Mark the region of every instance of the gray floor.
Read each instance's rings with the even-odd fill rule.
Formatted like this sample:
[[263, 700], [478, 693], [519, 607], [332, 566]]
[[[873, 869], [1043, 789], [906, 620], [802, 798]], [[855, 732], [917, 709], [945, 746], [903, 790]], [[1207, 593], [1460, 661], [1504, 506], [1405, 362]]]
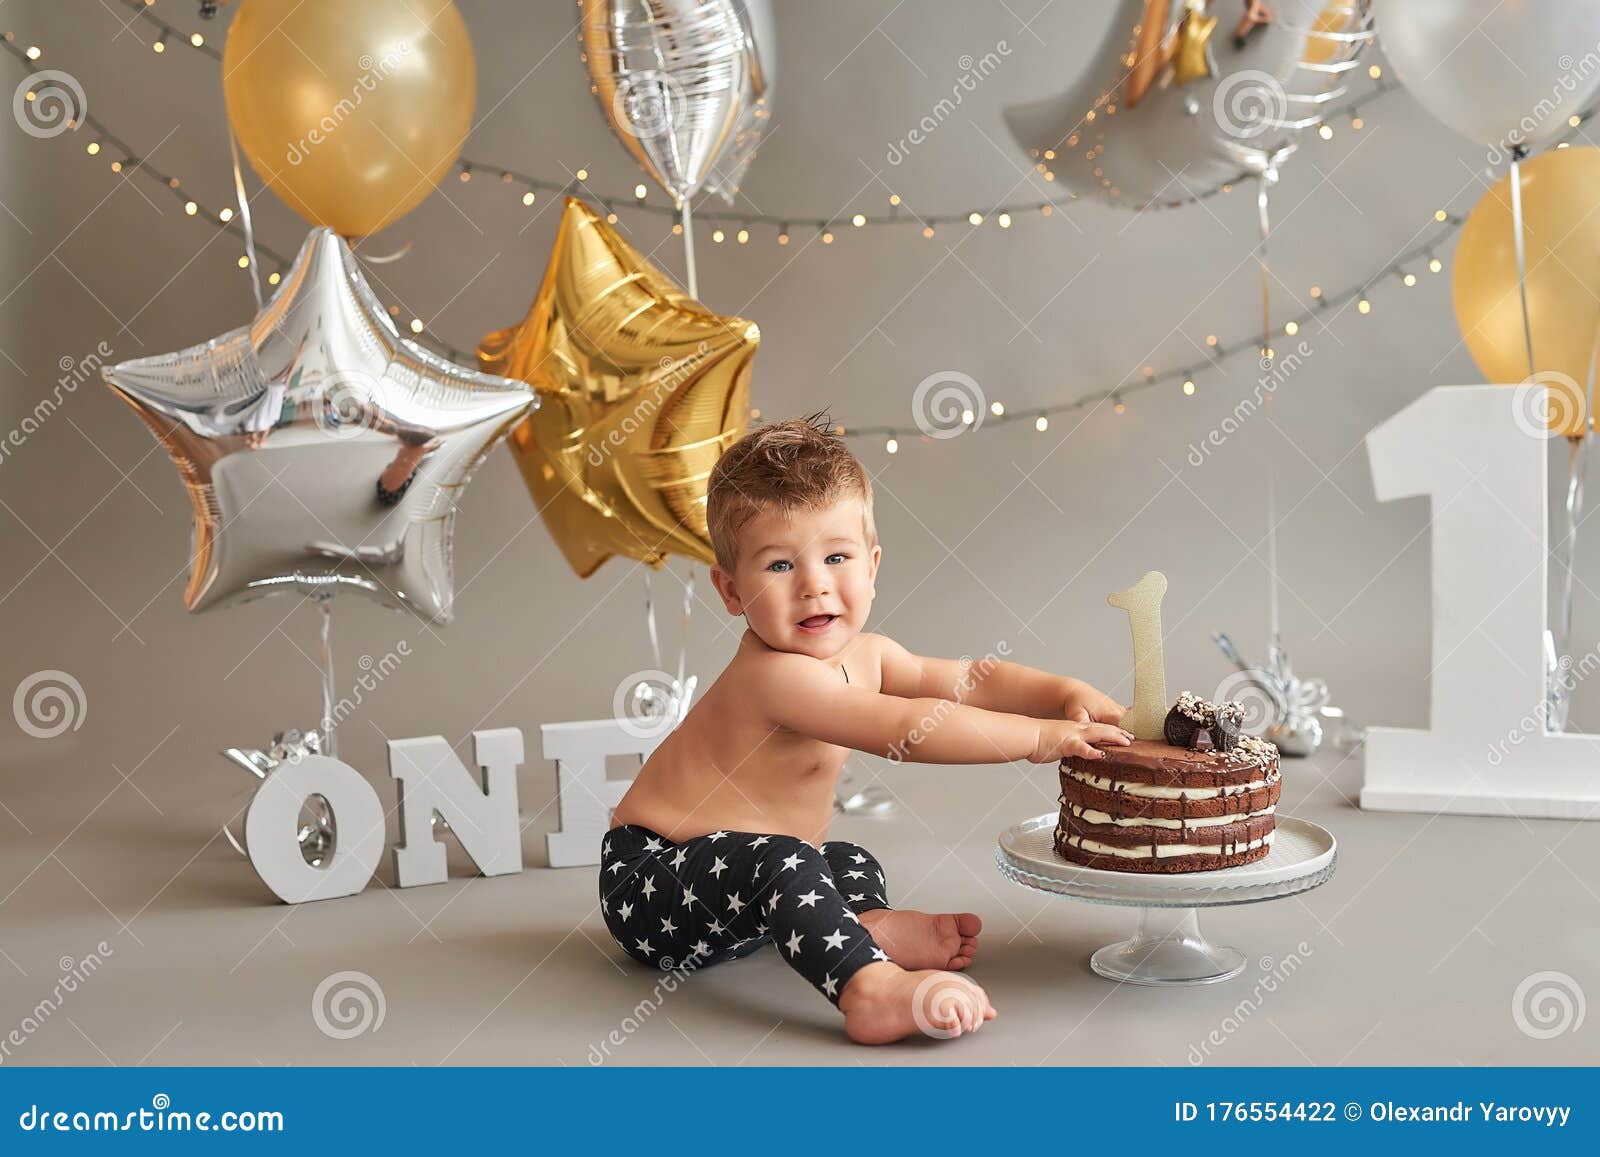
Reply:
[[[1208, 912], [1202, 921], [1211, 938], [1241, 947], [1252, 960], [1243, 976], [1223, 984], [1168, 991], [1107, 982], [1087, 969], [1088, 954], [1131, 929], [1132, 913], [1034, 893], [1002, 880], [992, 863], [996, 834], [1010, 824], [1053, 807], [1053, 768], [885, 766], [884, 781], [905, 805], [893, 820], [841, 819], [832, 833], [870, 846], [884, 862], [897, 906], [979, 911], [986, 925], [973, 977], [988, 989], [1001, 1016], [974, 1037], [867, 1050], [846, 1041], [838, 1014], [766, 951], [665, 989], [661, 977], [629, 962], [609, 942], [595, 906], [594, 869], [543, 869], [543, 833], [553, 825], [549, 769], [535, 760], [522, 769], [528, 870], [518, 876], [476, 879], [454, 849], [450, 883], [400, 892], [387, 886], [388, 863], [361, 896], [289, 908], [274, 901], [215, 829], [244, 799], [214, 765], [151, 798], [136, 778], [55, 774], [32, 786], [8, 783], [10, 817], [29, 830], [0, 844], [0, 1032], [6, 1064], [919, 1064], [1186, 1065], [1567, 1064], [1600, 1062], [1600, 1015], [1546, 1040], [1512, 1005], [1520, 983], [1539, 972], [1561, 972], [1589, 996], [1600, 992], [1600, 823], [1364, 813], [1354, 807], [1361, 757], [1324, 752], [1312, 761], [1286, 761], [1283, 810], [1329, 827], [1340, 840], [1339, 871], [1330, 883], [1301, 897]], [[365, 973], [382, 996], [382, 1023], [345, 1039], [321, 1030], [312, 1005], [319, 983], [341, 971]], [[109, 949], [98, 971], [55, 1002], [52, 990], [103, 940]]]

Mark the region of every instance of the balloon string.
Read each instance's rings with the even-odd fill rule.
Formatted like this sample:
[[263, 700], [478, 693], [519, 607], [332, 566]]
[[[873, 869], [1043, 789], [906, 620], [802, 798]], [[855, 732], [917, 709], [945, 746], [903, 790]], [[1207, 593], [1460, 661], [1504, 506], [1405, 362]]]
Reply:
[[681, 213], [681, 223], [683, 232], [686, 266], [686, 285], [689, 296], [695, 300], [699, 300], [690, 198], [686, 196], [680, 201]]
[[1532, 342], [1526, 281], [1526, 264], [1521, 193], [1520, 188], [1520, 150], [1513, 153], [1509, 170], [1515, 251], [1528, 371], [1530, 379], [1536, 371]]
[[647, 566], [643, 568], [645, 587], [645, 618], [655, 669], [660, 670], [662, 665], [653, 596], [653, 573], [651, 568]]
[[[1271, 340], [1270, 292], [1270, 274], [1268, 260], [1268, 245], [1270, 233], [1269, 189], [1277, 179], [1276, 166], [1269, 166], [1262, 174], [1259, 182], [1257, 204], [1260, 237], [1257, 249], [1261, 288], [1262, 325], [1259, 364], [1265, 369], [1270, 369], [1269, 351]], [[1277, 556], [1277, 524], [1275, 508], [1275, 456], [1269, 455], [1267, 465], [1267, 507], [1268, 511], [1267, 560], [1269, 575], [1269, 663], [1276, 668], [1279, 652], [1280, 631]], [[1272, 416], [1272, 391], [1267, 391], [1266, 405], [1270, 422]]]
[[257, 312], [261, 311], [263, 303], [259, 271], [259, 263], [254, 242], [252, 221], [249, 202], [245, 191], [236, 135], [230, 123], [228, 130], [235, 188]]
[[321, 612], [320, 658], [322, 669], [323, 695], [323, 717], [322, 752], [332, 758], [337, 758], [337, 722], [334, 709], [334, 682], [331, 625], [333, 602], [331, 595], [315, 596]]

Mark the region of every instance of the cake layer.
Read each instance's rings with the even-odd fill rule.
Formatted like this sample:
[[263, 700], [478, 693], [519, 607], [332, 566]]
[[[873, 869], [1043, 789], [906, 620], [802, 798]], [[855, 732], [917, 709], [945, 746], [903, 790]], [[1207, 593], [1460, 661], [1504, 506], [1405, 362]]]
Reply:
[[1160, 845], [1156, 856], [1151, 855], [1149, 845], [1136, 849], [1116, 847], [1065, 833], [1058, 828], [1054, 840], [1055, 852], [1067, 861], [1098, 869], [1140, 873], [1178, 873], [1214, 870], [1235, 867], [1262, 859], [1270, 853], [1273, 833], [1269, 832], [1256, 841], [1223, 854], [1204, 846], [1185, 844]]
[[1070, 771], [1079, 777], [1093, 777], [1132, 785], [1186, 789], [1231, 787], [1263, 781], [1277, 771], [1277, 751], [1266, 744], [1261, 752], [1242, 746], [1228, 752], [1186, 749], [1148, 740], [1135, 740], [1129, 745], [1100, 748], [1106, 755], [1102, 760], [1067, 755], [1061, 762], [1063, 773]]
[[1156, 785], [1129, 784], [1075, 773], [1064, 768], [1061, 773], [1061, 804], [1094, 809], [1117, 817], [1179, 820], [1233, 816], [1260, 811], [1277, 803], [1281, 792], [1281, 774], [1274, 771], [1269, 778], [1225, 788], [1172, 788]]
[[1089, 823], [1067, 811], [1057, 825], [1070, 836], [1117, 849], [1156, 849], [1165, 844], [1192, 847], [1199, 851], [1230, 851], [1235, 847], [1246, 847], [1271, 832], [1275, 823], [1275, 814], [1267, 813], [1239, 817], [1227, 823], [1177, 828], [1152, 825], [1125, 825]]
[[1063, 822], [1070, 817], [1085, 826], [1139, 827], [1150, 826], [1181, 830], [1217, 826], [1235, 823], [1248, 816], [1275, 815], [1275, 804], [1254, 811], [1205, 817], [1187, 816], [1174, 818], [1146, 816], [1124, 817], [1090, 807], [1085, 807], [1062, 800], [1067, 806], [1062, 809]]

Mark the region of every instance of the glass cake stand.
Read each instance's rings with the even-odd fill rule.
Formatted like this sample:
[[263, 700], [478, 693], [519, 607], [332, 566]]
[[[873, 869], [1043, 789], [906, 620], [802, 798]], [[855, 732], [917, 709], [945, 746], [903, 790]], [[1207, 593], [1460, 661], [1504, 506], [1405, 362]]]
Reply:
[[1052, 841], [1060, 813], [1054, 812], [1015, 824], [1000, 836], [995, 860], [1002, 876], [1028, 888], [1090, 902], [1141, 908], [1138, 929], [1131, 938], [1101, 947], [1089, 960], [1094, 971], [1107, 979], [1152, 985], [1192, 985], [1224, 981], [1241, 973], [1247, 959], [1239, 949], [1209, 943], [1200, 931], [1197, 912], [1200, 908], [1261, 902], [1302, 893], [1327, 882], [1335, 872], [1337, 844], [1332, 834], [1318, 825], [1281, 814], [1277, 819], [1272, 849], [1267, 857], [1249, 864], [1221, 870], [1171, 874], [1116, 872], [1073, 864], [1057, 856]]

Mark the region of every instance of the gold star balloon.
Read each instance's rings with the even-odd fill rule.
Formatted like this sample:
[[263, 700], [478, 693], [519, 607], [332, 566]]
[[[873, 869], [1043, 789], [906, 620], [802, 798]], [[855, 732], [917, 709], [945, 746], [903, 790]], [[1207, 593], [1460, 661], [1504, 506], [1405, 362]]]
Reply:
[[758, 326], [742, 318], [718, 316], [693, 299], [628, 243], [590, 205], [569, 197], [539, 293], [520, 324], [484, 336], [477, 352], [484, 371], [528, 382], [542, 402], [508, 439], [530, 492], [553, 538], [579, 577], [589, 577], [609, 556], [622, 555], [660, 568], [671, 553], [709, 564], [714, 561], [705, 514], [706, 484], [715, 461], [748, 427], [750, 366], [760, 338]]
[[1177, 30], [1173, 66], [1173, 83], [1179, 86], [1214, 75], [1209, 56], [1209, 41], [1218, 22], [1218, 17], [1207, 15], [1205, 3], [1192, 1]]

